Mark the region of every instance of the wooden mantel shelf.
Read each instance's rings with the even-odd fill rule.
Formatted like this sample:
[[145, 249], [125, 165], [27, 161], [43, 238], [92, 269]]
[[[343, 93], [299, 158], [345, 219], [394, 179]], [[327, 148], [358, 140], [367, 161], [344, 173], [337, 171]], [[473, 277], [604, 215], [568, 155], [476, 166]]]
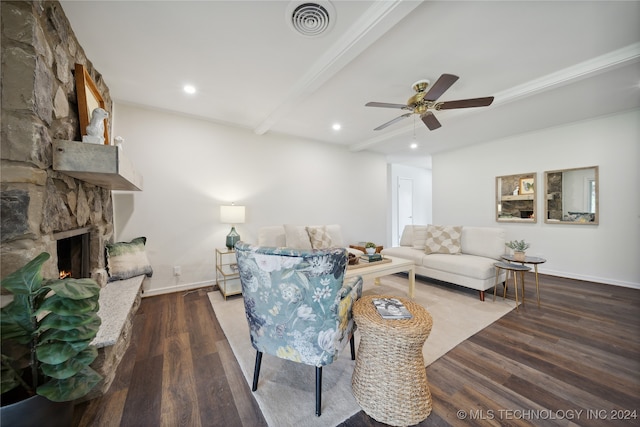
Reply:
[[528, 194], [524, 195], [503, 195], [501, 199], [503, 201], [527, 200], [534, 200], [534, 195], [532, 194]]
[[135, 170], [132, 163], [126, 158], [117, 146], [93, 144], [74, 141], [54, 140], [53, 145], [53, 169], [83, 181], [112, 190], [142, 191], [142, 177]]

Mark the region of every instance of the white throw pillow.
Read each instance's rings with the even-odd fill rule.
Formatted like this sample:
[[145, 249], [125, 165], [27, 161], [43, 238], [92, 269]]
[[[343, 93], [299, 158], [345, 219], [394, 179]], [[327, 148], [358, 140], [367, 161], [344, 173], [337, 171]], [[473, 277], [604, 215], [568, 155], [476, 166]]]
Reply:
[[422, 225], [413, 225], [413, 247], [417, 249], [424, 249], [426, 243], [428, 226]]
[[401, 246], [412, 246], [413, 244], [413, 225], [405, 225], [399, 244]]
[[283, 226], [268, 226], [259, 228], [258, 241], [258, 245], [261, 246], [278, 247], [282, 247], [286, 246], [286, 238], [285, 231]]
[[292, 225], [284, 224], [286, 240], [286, 246], [291, 248], [300, 249], [312, 249], [311, 241], [305, 227], [306, 226]]
[[326, 225], [326, 230], [332, 241], [332, 245], [335, 247], [342, 247], [346, 246], [342, 237], [341, 230], [341, 226], [337, 224]]

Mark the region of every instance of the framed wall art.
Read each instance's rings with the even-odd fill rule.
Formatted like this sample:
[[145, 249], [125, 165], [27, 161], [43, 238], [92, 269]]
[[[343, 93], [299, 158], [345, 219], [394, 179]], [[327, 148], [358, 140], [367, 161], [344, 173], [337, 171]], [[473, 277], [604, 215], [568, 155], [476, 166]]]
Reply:
[[[94, 109], [99, 108], [105, 109], [105, 103], [97, 87], [91, 78], [85, 67], [81, 64], [75, 64], [75, 75], [79, 118], [81, 133], [81, 137], [87, 136], [87, 127], [90, 123], [92, 113]], [[104, 144], [109, 146], [108, 126], [107, 117], [104, 120]]]
[[534, 186], [535, 181], [534, 178], [520, 178], [519, 185], [519, 194], [522, 195], [530, 194], [534, 194], [535, 191]]

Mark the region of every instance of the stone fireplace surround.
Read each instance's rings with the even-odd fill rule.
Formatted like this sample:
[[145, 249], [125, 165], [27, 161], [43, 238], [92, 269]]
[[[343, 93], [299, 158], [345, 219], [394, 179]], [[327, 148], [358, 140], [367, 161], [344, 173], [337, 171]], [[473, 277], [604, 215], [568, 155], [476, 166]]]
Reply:
[[110, 190], [53, 170], [53, 140], [81, 141], [74, 72], [76, 63], [84, 64], [105, 101], [105, 109], [112, 115], [112, 103], [108, 87], [89, 61], [78, 42], [58, 1], [34, 1], [0, 1], [1, 36], [2, 52], [0, 164], [0, 276], [4, 277], [45, 251], [51, 254], [42, 271], [44, 278], [58, 278], [57, 238], [84, 233], [89, 233], [89, 276], [102, 286], [99, 315], [103, 322], [93, 343], [98, 349], [98, 356], [91, 366], [105, 378], [85, 399], [94, 398], [106, 392], [114, 378], [117, 367], [129, 344], [134, 316], [140, 303], [143, 276], [107, 286], [105, 247], [113, 238], [113, 208]]
[[84, 54], [58, 1], [1, 1], [0, 8], [2, 29], [1, 148], [1, 180], [0, 275], [3, 277], [22, 266], [43, 251], [50, 252], [51, 258], [43, 267], [44, 278], [58, 278], [56, 235], [86, 228], [90, 235], [89, 275], [103, 287], [106, 283], [104, 247], [113, 237], [113, 209], [111, 191], [52, 170], [52, 140], [57, 139], [81, 141], [74, 74], [75, 63], [84, 64], [101, 93], [107, 110], [111, 115], [112, 105], [108, 87]]

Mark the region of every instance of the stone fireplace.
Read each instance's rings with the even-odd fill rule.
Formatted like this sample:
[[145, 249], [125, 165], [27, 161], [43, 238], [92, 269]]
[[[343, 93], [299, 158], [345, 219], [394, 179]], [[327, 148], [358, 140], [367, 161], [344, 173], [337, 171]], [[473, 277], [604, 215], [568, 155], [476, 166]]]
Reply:
[[[59, 262], [69, 262], [75, 273], [93, 278], [104, 287], [106, 277], [104, 247], [113, 238], [113, 211], [111, 191], [107, 189], [52, 170], [52, 143], [54, 139], [81, 141], [74, 72], [76, 62], [84, 65], [98, 88], [105, 102], [105, 108], [111, 115], [112, 103], [108, 88], [85, 55], [58, 1], [1, 1], [0, 14], [2, 22], [1, 155], [1, 182], [0, 273], [3, 277], [22, 266], [42, 252], [50, 252], [51, 258], [43, 267], [44, 278], [55, 278], [59, 276]], [[86, 252], [77, 261], [66, 261], [72, 251], [76, 255], [79, 238], [81, 251]], [[71, 249], [67, 243], [58, 243], [65, 239], [71, 240]]]
[[0, 162], [0, 276], [4, 277], [24, 265], [42, 252], [47, 252], [52, 256], [43, 266], [43, 277], [49, 279], [59, 278], [62, 270], [76, 278], [92, 278], [101, 285], [99, 314], [102, 324], [93, 343], [98, 350], [98, 356], [90, 366], [105, 378], [84, 399], [94, 398], [105, 392], [113, 381], [118, 364], [129, 344], [133, 319], [141, 300], [142, 275], [130, 283], [107, 286], [105, 247], [113, 238], [113, 210], [111, 190], [100, 185], [102, 181], [93, 179], [92, 172], [76, 178], [53, 169], [55, 153], [59, 156], [60, 146], [54, 151], [54, 141], [81, 141], [74, 70], [76, 63], [84, 65], [101, 94], [108, 112], [112, 114], [112, 103], [107, 86], [84, 54], [58, 1], [0, 1], [2, 56]]

